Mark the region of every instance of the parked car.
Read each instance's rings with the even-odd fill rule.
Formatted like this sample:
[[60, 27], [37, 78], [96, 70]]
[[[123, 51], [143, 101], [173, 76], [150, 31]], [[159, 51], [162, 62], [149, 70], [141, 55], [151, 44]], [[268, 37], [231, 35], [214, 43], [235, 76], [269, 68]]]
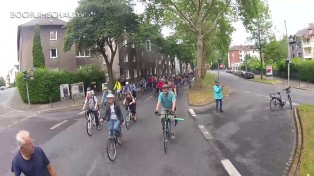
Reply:
[[250, 72], [245, 72], [243, 76], [244, 79], [254, 79], [255, 76], [254, 73]]
[[237, 70], [235, 73], [235, 75], [240, 76], [238, 77], [243, 77], [245, 72], [246, 71], [241, 70]]
[[5, 90], [7, 88], [5, 86], [1, 86], [0, 89], [1, 90]]

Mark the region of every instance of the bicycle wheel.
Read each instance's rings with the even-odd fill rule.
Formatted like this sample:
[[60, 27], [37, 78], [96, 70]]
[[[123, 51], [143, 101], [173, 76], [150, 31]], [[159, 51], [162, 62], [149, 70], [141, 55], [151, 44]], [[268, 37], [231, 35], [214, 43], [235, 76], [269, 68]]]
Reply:
[[273, 111], [277, 111], [280, 107], [280, 101], [276, 98], [272, 98], [270, 101], [270, 109]]
[[93, 132], [92, 131], [92, 123], [91, 119], [88, 119], [87, 122], [86, 126], [87, 134], [90, 136], [92, 136]]
[[288, 98], [291, 110], [293, 109], [292, 105], [292, 101], [290, 96], [288, 96]]
[[125, 124], [126, 128], [129, 129], [130, 127], [130, 120], [131, 116], [130, 118], [131, 114], [129, 113], [127, 113], [125, 121], [126, 121]]
[[167, 153], [168, 138], [169, 134], [168, 133], [168, 128], [167, 123], [163, 124], [165, 125], [163, 129], [163, 138], [164, 148], [164, 152]]
[[107, 155], [110, 161], [114, 161], [116, 157], [117, 151], [116, 153], [116, 148], [115, 139], [111, 138], [109, 138], [107, 142], [106, 151], [107, 151]]

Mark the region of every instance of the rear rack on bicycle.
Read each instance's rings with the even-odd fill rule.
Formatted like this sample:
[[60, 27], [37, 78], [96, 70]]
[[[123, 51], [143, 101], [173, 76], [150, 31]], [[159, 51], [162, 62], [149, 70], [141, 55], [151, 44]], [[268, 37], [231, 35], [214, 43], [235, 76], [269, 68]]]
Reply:
[[281, 96], [277, 93], [271, 93], [269, 94], [270, 98], [279, 98]]

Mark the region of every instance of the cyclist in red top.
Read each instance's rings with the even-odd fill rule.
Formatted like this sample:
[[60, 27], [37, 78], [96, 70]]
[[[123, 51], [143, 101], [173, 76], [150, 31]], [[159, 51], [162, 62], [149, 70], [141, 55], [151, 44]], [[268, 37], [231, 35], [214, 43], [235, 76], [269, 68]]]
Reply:
[[165, 83], [164, 79], [162, 78], [158, 81], [157, 86], [157, 87], [160, 91], [161, 93], [162, 89], [162, 88]]
[[176, 97], [177, 95], [177, 90], [176, 86], [171, 79], [168, 81], [169, 88], [170, 86], [170, 91], [173, 91]]

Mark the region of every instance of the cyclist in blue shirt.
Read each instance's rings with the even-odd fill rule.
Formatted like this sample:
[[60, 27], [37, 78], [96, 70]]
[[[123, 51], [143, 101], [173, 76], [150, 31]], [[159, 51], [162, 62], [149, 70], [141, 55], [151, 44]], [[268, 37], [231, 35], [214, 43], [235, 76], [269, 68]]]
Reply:
[[[170, 90], [169, 91], [170, 87], [168, 84], [164, 84], [162, 87], [162, 91], [159, 95], [158, 100], [156, 107], [155, 115], [156, 114], [157, 114], [161, 104], [162, 108], [161, 109], [161, 117], [162, 123], [165, 117], [166, 111], [166, 110], [170, 110], [174, 113], [176, 109], [176, 98], [175, 94], [171, 91]], [[174, 130], [175, 124], [174, 120], [172, 120], [171, 123], [172, 127], [171, 128], [171, 139], [175, 139], [175, 134], [174, 136], [175, 128]], [[163, 126], [163, 123], [162, 124]]]

